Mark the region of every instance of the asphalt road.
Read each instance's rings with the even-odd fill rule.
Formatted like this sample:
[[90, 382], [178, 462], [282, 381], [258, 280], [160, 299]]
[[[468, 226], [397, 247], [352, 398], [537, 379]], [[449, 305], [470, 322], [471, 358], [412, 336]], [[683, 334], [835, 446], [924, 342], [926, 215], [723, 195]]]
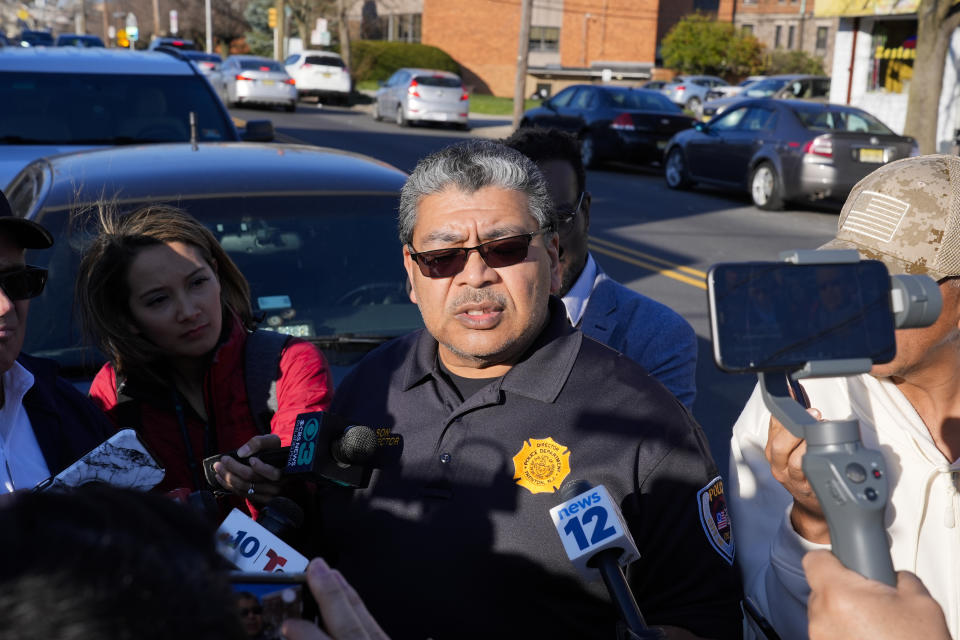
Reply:
[[[816, 248], [834, 236], [838, 209], [794, 208], [779, 212], [764, 212], [752, 207], [749, 196], [699, 188], [689, 191], [668, 190], [659, 167], [618, 165], [588, 172], [587, 186], [593, 197], [591, 212], [591, 251], [608, 274], [622, 283], [672, 307], [691, 323], [699, 338], [697, 396], [693, 413], [705, 430], [718, 465], [725, 473], [730, 430], [755, 383], [753, 375], [721, 373], [713, 363], [705, 280], [706, 272], [714, 263], [753, 260], [776, 260], [784, 250]], [[421, 156], [469, 136], [500, 138], [510, 134], [509, 119], [471, 115], [472, 131], [462, 132], [436, 126], [401, 128], [391, 122], [375, 122], [364, 105], [347, 108], [301, 104], [295, 114], [233, 109], [233, 116], [246, 120], [267, 118], [273, 120], [280, 141], [325, 146], [369, 155], [409, 172]]]

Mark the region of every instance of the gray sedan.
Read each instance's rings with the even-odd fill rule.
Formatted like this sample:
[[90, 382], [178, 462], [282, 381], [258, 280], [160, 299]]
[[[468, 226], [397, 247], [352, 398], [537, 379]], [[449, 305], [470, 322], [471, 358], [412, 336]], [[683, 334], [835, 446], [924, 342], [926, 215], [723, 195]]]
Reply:
[[856, 183], [880, 165], [919, 153], [916, 142], [912, 137], [898, 135], [867, 112], [853, 107], [796, 100], [757, 99], [741, 101], [709, 123], [697, 123], [694, 128], [679, 133], [672, 138], [666, 149], [665, 179], [669, 188], [678, 189], [701, 183], [749, 191], [755, 205], [761, 209], [774, 210], [782, 208], [785, 201], [843, 200]]

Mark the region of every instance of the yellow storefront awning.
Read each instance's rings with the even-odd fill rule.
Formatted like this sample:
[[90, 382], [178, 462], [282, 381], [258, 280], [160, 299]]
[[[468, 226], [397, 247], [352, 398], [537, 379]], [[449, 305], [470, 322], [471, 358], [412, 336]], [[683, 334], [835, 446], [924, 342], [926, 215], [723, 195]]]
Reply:
[[[814, 12], [814, 17], [837, 17], [878, 16], [909, 14], [915, 14], [921, 0], [817, 0]], [[960, 0], [955, 0], [956, 5]]]

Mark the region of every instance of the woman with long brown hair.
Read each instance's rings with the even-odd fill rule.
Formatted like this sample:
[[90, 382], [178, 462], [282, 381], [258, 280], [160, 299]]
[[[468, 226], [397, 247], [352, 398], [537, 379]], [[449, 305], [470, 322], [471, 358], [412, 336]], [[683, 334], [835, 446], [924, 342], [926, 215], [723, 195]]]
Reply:
[[[99, 213], [100, 232], [83, 256], [76, 284], [76, 298], [86, 333], [109, 359], [94, 380], [89, 393], [118, 427], [135, 427], [167, 471], [160, 490], [205, 488], [201, 461], [208, 456], [240, 448], [239, 456], [289, 444], [297, 413], [327, 409], [332, 396], [332, 379], [325, 359], [313, 344], [292, 338], [283, 346], [275, 388], [276, 408], [270, 423], [270, 435], [261, 435], [248, 401], [244, 373], [246, 366], [268, 366], [269, 363], [247, 362], [246, 345], [256, 324], [247, 281], [210, 231], [186, 212], [166, 205], [150, 205], [123, 216], [110, 212]], [[246, 466], [228, 457], [215, 464], [219, 484], [259, 505], [278, 494], [280, 471], [253, 457]]]

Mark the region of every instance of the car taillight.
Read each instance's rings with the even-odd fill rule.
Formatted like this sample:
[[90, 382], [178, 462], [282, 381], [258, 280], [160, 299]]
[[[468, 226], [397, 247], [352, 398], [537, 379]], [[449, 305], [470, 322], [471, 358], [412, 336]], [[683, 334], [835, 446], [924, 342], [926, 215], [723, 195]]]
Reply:
[[685, 91], [685, 85], [679, 85], [675, 87], [676, 92], [677, 91]]
[[207, 69], [211, 69], [211, 70], [215, 68], [215, 64], [212, 62], [201, 62], [201, 66]]
[[235, 76], [235, 80], [253, 80], [253, 78], [248, 77], [242, 74], [238, 74]]
[[308, 63], [304, 63], [302, 66], [302, 68], [310, 68], [311, 66], [312, 65]]
[[418, 84], [416, 80], [412, 80], [408, 88], [408, 93], [410, 96], [419, 98], [421, 96], [418, 92]]
[[461, 87], [462, 94], [460, 98], [461, 101], [464, 101], [469, 100], [469, 95], [465, 88]]
[[621, 113], [612, 120], [610, 128], [617, 130], [626, 130], [631, 131], [635, 130], [635, 126], [630, 114], [625, 113]]
[[295, 85], [296, 83], [294, 79], [293, 78], [289, 78], [283, 81], [286, 84], [291, 85]]
[[832, 158], [833, 152], [832, 139], [824, 136], [819, 136], [806, 143], [803, 149], [803, 154], [810, 154], [828, 158]]

